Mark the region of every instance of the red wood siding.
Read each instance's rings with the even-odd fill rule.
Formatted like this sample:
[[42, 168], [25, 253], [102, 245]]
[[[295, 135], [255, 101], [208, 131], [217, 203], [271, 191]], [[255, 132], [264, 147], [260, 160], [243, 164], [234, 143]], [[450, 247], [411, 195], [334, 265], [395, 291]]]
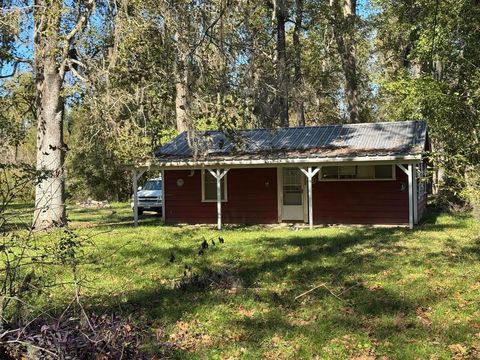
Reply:
[[[408, 224], [408, 181], [405, 173], [396, 167], [396, 181], [317, 181], [313, 186], [313, 208], [314, 222], [320, 224]], [[405, 190], [402, 190], [402, 183]]]
[[[314, 222], [318, 224], [408, 224], [408, 181], [406, 175], [397, 167], [395, 181], [317, 181], [313, 186], [313, 196]], [[227, 176], [227, 195], [228, 201], [222, 203], [222, 221], [226, 223], [251, 224], [260, 223], [276, 223], [278, 219], [277, 186], [277, 168], [265, 168], [263, 169], [231, 169]], [[216, 202], [202, 202], [201, 179], [201, 170], [195, 170], [192, 177], [190, 171], [176, 170], [167, 170], [165, 174], [165, 218], [167, 223], [216, 223]], [[176, 186], [179, 178], [184, 180], [183, 187]], [[421, 204], [419, 204], [419, 215], [421, 212]]]
[[[222, 202], [222, 222], [227, 223], [249, 224], [262, 223], [274, 223], [278, 222], [277, 201], [277, 168], [260, 168], [258, 169], [231, 169], [227, 174], [227, 202]], [[176, 170], [168, 170], [164, 172], [165, 200], [165, 222], [170, 223], [217, 223], [216, 202], [202, 202], [201, 175], [201, 170], [195, 170], [192, 177], [190, 171]], [[177, 181], [180, 177], [185, 181], [182, 187], [177, 186]]]

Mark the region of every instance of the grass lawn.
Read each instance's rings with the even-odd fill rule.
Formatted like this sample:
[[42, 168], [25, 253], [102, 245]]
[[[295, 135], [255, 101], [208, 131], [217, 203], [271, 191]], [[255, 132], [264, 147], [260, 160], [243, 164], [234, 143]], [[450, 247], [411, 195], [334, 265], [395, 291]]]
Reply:
[[[97, 210], [72, 208], [69, 212], [72, 227], [82, 236], [92, 236], [93, 244], [84, 250], [90, 262], [80, 266], [80, 274], [88, 280], [82, 292], [85, 302], [101, 311], [131, 314], [147, 323], [146, 331], [157, 332], [161, 341], [177, 342], [179, 349], [173, 356], [184, 359], [260, 359], [339, 359], [346, 358], [369, 359], [415, 359], [480, 358], [480, 226], [468, 215], [429, 214], [417, 229], [343, 227], [294, 230], [257, 227], [228, 228], [220, 233], [210, 228], [187, 226], [162, 226], [158, 217], [146, 214], [138, 228], [131, 227], [131, 212], [126, 204], [114, 204], [113, 208]], [[206, 282], [199, 284], [193, 281], [178, 288], [178, 281], [184, 274], [186, 264]], [[54, 288], [49, 298], [52, 303], [62, 303], [71, 288]], [[210, 245], [202, 256], [197, 255], [202, 240], [207, 240]], [[59, 270], [56, 275], [59, 280], [68, 277]], [[296, 299], [301, 294], [319, 285], [316, 289]], [[225, 239], [224, 245], [218, 242], [219, 235]], [[147, 344], [154, 353], [156, 344]], [[168, 261], [173, 253], [175, 262]]]

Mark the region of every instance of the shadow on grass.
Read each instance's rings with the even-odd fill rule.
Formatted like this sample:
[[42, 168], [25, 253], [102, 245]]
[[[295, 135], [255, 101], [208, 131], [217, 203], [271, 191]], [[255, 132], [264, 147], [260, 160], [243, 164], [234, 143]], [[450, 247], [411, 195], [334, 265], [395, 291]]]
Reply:
[[463, 246], [460, 250], [460, 254], [466, 256], [474, 257], [477, 261], [480, 261], [480, 236], [478, 236], [474, 242], [473, 245], [464, 247]]
[[455, 223], [444, 224], [438, 223], [439, 217], [446, 214], [445, 212], [433, 207], [428, 207], [427, 210], [418, 224], [425, 230], [439, 230], [456, 229], [467, 228], [468, 226], [467, 220], [471, 218], [471, 214], [467, 213], [455, 213], [454, 215], [457, 222]]
[[[232, 293], [222, 288], [204, 289], [190, 287], [184, 290], [174, 289], [165, 284], [152, 282], [144, 288], [123, 291], [119, 297], [103, 295], [90, 299], [99, 312], [134, 314], [144, 315], [159, 325], [174, 324], [178, 321], [187, 321], [206, 309], [213, 313], [218, 306], [226, 306], [230, 309], [251, 302], [259, 303], [272, 310], [258, 317], [234, 319], [225, 319], [222, 326], [240, 328], [246, 337], [240, 342], [252, 347], [259, 347], [271, 338], [274, 333], [290, 333], [295, 330], [316, 337], [322, 337], [327, 341], [335, 337], [337, 333], [370, 332], [379, 339], [388, 339], [401, 333], [413, 337], [420, 332], [429, 332], [411, 320], [397, 323], [379, 321], [383, 317], [393, 317], [403, 313], [415, 314], [415, 309], [420, 306], [430, 306], [446, 294], [434, 294], [421, 303], [413, 290], [408, 293], [381, 288], [372, 288], [365, 285], [372, 276], [391, 269], [392, 261], [408, 250], [404, 242], [418, 233], [423, 235], [444, 230], [464, 228], [468, 226], [465, 221], [448, 224], [436, 224], [439, 215], [430, 215], [414, 230], [391, 228], [342, 228], [336, 233], [329, 231], [327, 235], [305, 231], [291, 232], [291, 236], [277, 237], [270, 235], [267, 228], [263, 235], [244, 244], [249, 247], [257, 247], [258, 251], [243, 252], [237, 249], [243, 245], [240, 240], [230, 249], [230, 256], [224, 257], [220, 250], [218, 256], [222, 265], [235, 266], [236, 274], [243, 282], [244, 290], [239, 293]], [[146, 243], [140, 248], [126, 247], [121, 250], [123, 259], [133, 258], [142, 259], [135, 266], [165, 267], [172, 251], [180, 261], [194, 257], [201, 237], [197, 234], [198, 228], [193, 226], [183, 227], [174, 226], [176, 231], [172, 236], [192, 240], [192, 245], [185, 243], [162, 248]], [[328, 304], [331, 308], [309, 324], [294, 325], [284, 314], [302, 310], [313, 304]], [[338, 293], [345, 291], [338, 300], [326, 289], [317, 290], [300, 302], [295, 300], [296, 296], [310, 289], [314, 285], [325, 282]], [[480, 238], [474, 245], [462, 248], [455, 247], [454, 240], [445, 245], [453, 251], [468, 254], [472, 260], [480, 255]], [[218, 269], [217, 255], [213, 250], [196, 269], [205, 273], [213, 268]], [[236, 234], [258, 230], [258, 226], [235, 228]], [[152, 222], [141, 226], [158, 226], [156, 215], [145, 215]], [[365, 320], [378, 321], [373, 328], [366, 328]], [[276, 284], [287, 283], [283, 291], [278, 291]], [[111, 225], [117, 227], [132, 227], [131, 223]], [[113, 245], [104, 249], [115, 250]], [[421, 266], [422, 253], [417, 266]], [[107, 226], [100, 221], [99, 226]]]
[[[388, 270], [388, 258], [394, 256], [405, 249], [399, 242], [403, 240], [405, 232], [397, 229], [365, 229], [359, 228], [336, 236], [322, 237], [293, 234], [287, 238], [267, 237], [259, 238], [256, 243], [266, 254], [285, 247], [298, 249], [296, 253], [286, 253], [285, 255], [238, 258], [236, 266], [237, 276], [244, 281], [245, 290], [239, 294], [233, 295], [220, 289], [200, 289], [192, 287], [185, 290], [174, 289], [159, 285], [144, 289], [124, 292], [122, 295], [126, 302], [117, 302], [111, 298], [98, 298], [95, 302], [102, 305], [102, 311], [119, 311], [127, 313], [140, 313], [163, 324], [171, 324], [195, 314], [201, 308], [229, 304], [244, 300], [260, 302], [270, 308], [279, 308], [294, 312], [305, 305], [295, 300], [295, 296], [309, 289], [312, 285], [325, 282], [335, 289], [352, 289], [342, 294], [342, 300], [335, 300], [330, 292], [321, 289], [312, 294], [315, 302], [336, 301], [339, 307], [351, 307], [356, 314], [343, 316], [339, 311], [323, 315], [313, 324], [305, 326], [305, 330], [317, 331], [328, 324], [347, 332], [361, 329], [364, 318], [379, 317], [386, 314], [392, 316], [401, 312], [412, 312], [418, 305], [415, 301], [396, 293], [381, 288], [372, 290], [363, 284], [369, 275]], [[292, 330], [293, 325], [280, 315], [268, 314], [257, 319], [228, 320], [230, 326], [239, 327], [247, 336], [247, 343], [257, 346], [271, 337], [273, 332], [285, 333]], [[163, 259], [161, 266], [168, 257], [172, 249], [146, 249], [126, 251], [123, 256], [138, 257], [151, 252], [155, 255], [148, 258], [142, 265]], [[267, 275], [271, 283], [287, 282], [291, 287], [280, 293], [268, 287], [260, 292], [255, 291], [258, 283], [264, 283]], [[383, 339], [395, 335], [400, 329], [393, 327], [378, 327], [376, 334]], [[365, 247], [378, 247], [379, 252], [367, 252], [359, 251]], [[188, 257], [189, 250], [176, 249], [180, 257]], [[325, 328], [327, 338], [333, 335]]]
[[9, 205], [8, 203], [7, 213], [10, 212], [20, 211], [27, 210], [33, 210], [34, 208], [34, 203], [10, 203]]
[[[105, 214], [92, 213], [88, 216], [79, 216], [76, 212], [73, 216], [69, 215], [69, 223], [72, 228], [97, 227], [122, 228], [134, 227], [132, 214], [119, 214], [114, 211], [116, 210], [110, 210], [105, 212]], [[163, 225], [162, 219], [159, 215], [151, 213], [153, 214], [145, 214], [139, 217], [139, 226], [159, 226]]]

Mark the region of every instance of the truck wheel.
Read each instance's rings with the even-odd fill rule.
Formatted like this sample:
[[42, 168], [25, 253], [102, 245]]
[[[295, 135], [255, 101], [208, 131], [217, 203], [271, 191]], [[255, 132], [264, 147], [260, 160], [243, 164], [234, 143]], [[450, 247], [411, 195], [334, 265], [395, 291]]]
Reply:
[[143, 210], [144, 212], [143, 208], [139, 208], [137, 209], [139, 217], [141, 215], [143, 215]]

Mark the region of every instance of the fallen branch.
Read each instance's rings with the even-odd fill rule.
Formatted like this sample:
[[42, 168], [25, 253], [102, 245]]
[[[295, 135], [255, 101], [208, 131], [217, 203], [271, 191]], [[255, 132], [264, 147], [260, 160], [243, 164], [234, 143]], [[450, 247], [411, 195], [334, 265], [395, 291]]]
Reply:
[[297, 296], [296, 296], [294, 300], [296, 300], [308, 294], [321, 287], [326, 285], [326, 283], [321, 283], [323, 284], [320, 284], [301, 294]]
[[47, 353], [51, 355], [56, 358], [59, 358], [59, 355], [43, 347], [38, 346], [33, 344], [29, 342], [18, 340], [8, 340], [2, 342], [8, 344], [13, 344], [15, 343], [26, 346], [27, 348], [30, 347]]
[[333, 293], [326, 285], [326, 283], [322, 283], [320, 284], [315, 286], [309, 290], [295, 297], [294, 300], [296, 300], [308, 294], [321, 287], [325, 288], [331, 295], [338, 299], [342, 301], [344, 301], [344, 299], [340, 298], [337, 294]]

